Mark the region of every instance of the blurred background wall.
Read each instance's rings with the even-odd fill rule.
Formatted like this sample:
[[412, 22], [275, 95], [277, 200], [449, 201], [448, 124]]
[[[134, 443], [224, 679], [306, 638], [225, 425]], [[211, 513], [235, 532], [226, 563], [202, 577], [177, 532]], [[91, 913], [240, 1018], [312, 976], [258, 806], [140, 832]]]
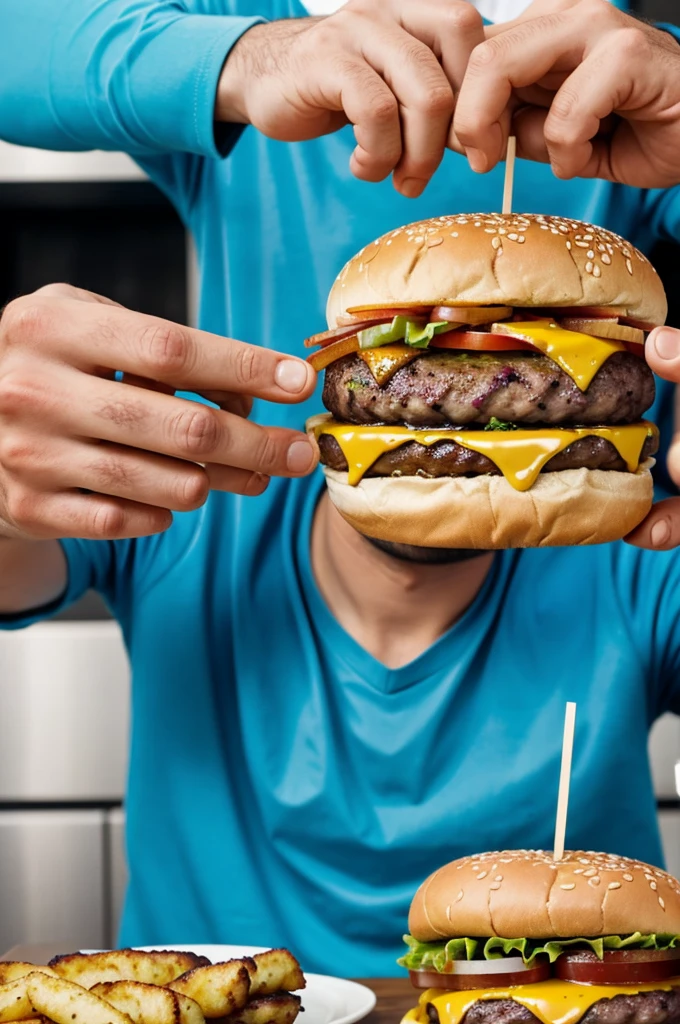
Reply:
[[[57, 619], [19, 633], [0, 633], [0, 951], [20, 942], [58, 942], [65, 949], [113, 945], [126, 881], [123, 798], [127, 758], [129, 671], [119, 629], [93, 594]], [[66, 281], [108, 296], [129, 307], [185, 323], [195, 323], [197, 281], [191, 243], [172, 207], [128, 158], [115, 154], [55, 154], [0, 145], [0, 308], [13, 297], [54, 281]], [[650, 749], [668, 868], [680, 875], [680, 802], [676, 791], [674, 765], [680, 757], [680, 720], [668, 716], [655, 727]], [[680, 261], [676, 246], [661, 245], [653, 255], [671, 296], [671, 322], [680, 326]], [[639, 0], [637, 10], [643, 17], [680, 21], [680, 0]]]

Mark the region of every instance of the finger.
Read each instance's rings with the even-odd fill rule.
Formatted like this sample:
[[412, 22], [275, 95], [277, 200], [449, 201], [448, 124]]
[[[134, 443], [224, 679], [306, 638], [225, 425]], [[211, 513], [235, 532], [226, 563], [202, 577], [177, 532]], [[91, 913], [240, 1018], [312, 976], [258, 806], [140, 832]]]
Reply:
[[4, 313], [4, 347], [35, 348], [42, 352], [48, 338], [51, 354], [90, 373], [100, 373], [101, 369], [120, 370], [135, 376], [161, 382], [177, 390], [213, 390], [237, 392], [283, 403], [298, 402], [310, 396], [317, 378], [310, 365], [303, 360], [231, 339], [221, 337], [118, 307], [64, 301], [63, 305], [33, 296], [31, 304], [21, 302], [10, 305]]
[[411, 199], [420, 195], [439, 165], [444, 153], [454, 108], [453, 91], [442, 68], [432, 51], [422, 42], [400, 29], [389, 32], [367, 32], [363, 41], [363, 52], [370, 63], [381, 75], [398, 101], [402, 132], [402, 156], [395, 170], [394, 182], [397, 189]]
[[551, 71], [575, 67], [580, 63], [587, 49], [597, 38], [598, 24], [588, 26], [588, 32], [566, 12], [524, 22], [478, 46], [472, 54], [458, 100], [453, 128], [464, 146], [475, 154], [475, 161], [470, 160], [475, 170], [489, 170], [499, 162], [505, 152], [507, 137], [503, 122], [513, 90], [526, 88], [539, 82]]
[[253, 400], [247, 395], [225, 392], [207, 391], [201, 393], [204, 398], [218, 406], [222, 410], [244, 418], [248, 418], [252, 410]]
[[148, 390], [168, 394], [175, 394], [175, 389], [161, 382], [152, 380], [129, 373], [123, 373], [122, 378], [122, 382], [129, 385], [142, 388]]
[[669, 550], [680, 546], [680, 498], [670, 498], [657, 503], [639, 526], [624, 539], [632, 545], [643, 548], [657, 550]]
[[264, 474], [212, 464], [208, 464], [205, 468], [208, 476], [210, 489], [239, 494], [246, 496], [258, 496], [266, 490], [270, 482], [270, 477]]
[[30, 424], [35, 410], [40, 409], [43, 423], [49, 423], [53, 431], [66, 436], [91, 438], [201, 464], [211, 462], [276, 476], [302, 476], [311, 471], [316, 463], [316, 455], [305, 434], [290, 429], [266, 428], [242, 418], [189, 400], [129, 387], [124, 384], [97, 378], [87, 378], [85, 387], [80, 374], [65, 369], [61, 374], [54, 371], [47, 382], [34, 377], [11, 395], [4, 395], [4, 412], [12, 411]]
[[2, 447], [2, 465], [9, 478], [39, 491], [53, 492], [79, 489], [126, 499], [139, 503], [176, 511], [191, 511], [203, 505], [209, 493], [208, 475], [202, 467], [192, 463], [115, 445], [62, 440], [46, 443], [43, 437], [21, 437], [11, 445], [6, 442]]
[[649, 334], [645, 347], [645, 359], [653, 371], [661, 377], [674, 383], [680, 383], [680, 330], [665, 326], [656, 329]]
[[86, 302], [115, 306], [123, 308], [118, 302], [102, 295], [64, 283], [51, 283], [36, 290], [35, 295], [39, 296], [59, 298], [70, 298]]
[[86, 495], [75, 492], [51, 493], [39, 493], [27, 488], [15, 488], [9, 492], [2, 515], [15, 529], [36, 539], [69, 538], [100, 540], [114, 540], [145, 536], [162, 532], [172, 524], [172, 515], [169, 511], [120, 499], [96, 495]]
[[635, 77], [632, 71], [637, 67], [636, 58], [646, 40], [643, 32], [635, 29], [616, 34], [617, 47], [601, 44], [576, 68], [556, 93], [545, 121], [544, 132], [550, 161], [555, 175], [561, 178], [569, 178], [579, 175], [591, 162], [594, 149], [593, 144], [603, 121], [622, 106], [635, 90]]
[[398, 104], [396, 98], [377, 72], [364, 63], [357, 61], [334, 68], [329, 92], [337, 92], [338, 100], [353, 126], [357, 144], [350, 160], [350, 169], [353, 175], [363, 181], [377, 182], [383, 180], [394, 170], [402, 155], [402, 139]]

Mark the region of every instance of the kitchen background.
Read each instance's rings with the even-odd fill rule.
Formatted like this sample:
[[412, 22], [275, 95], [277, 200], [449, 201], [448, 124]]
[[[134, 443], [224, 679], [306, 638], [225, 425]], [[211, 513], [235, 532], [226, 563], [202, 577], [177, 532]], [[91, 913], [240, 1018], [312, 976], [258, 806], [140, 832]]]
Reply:
[[[90, 595], [57, 619], [17, 633], [0, 633], [0, 951], [20, 942], [59, 942], [64, 948], [113, 946], [125, 887], [123, 792], [125, 787], [129, 717], [129, 668], [118, 628], [95, 595]], [[0, 304], [52, 281], [67, 281], [113, 298], [129, 307], [185, 323], [195, 323], [196, 273], [191, 243], [171, 206], [130, 160], [119, 154], [53, 154], [0, 144], [0, 215], [3, 221], [0, 254]], [[673, 768], [680, 757], [680, 719], [669, 716], [655, 726], [650, 749], [668, 869], [680, 875], [680, 805]], [[654, 255], [672, 300], [680, 295], [680, 260], [676, 246], [662, 245]], [[679, 21], [678, 0], [639, 0], [637, 11], [644, 17]], [[670, 322], [680, 326], [680, 298], [672, 302]]]

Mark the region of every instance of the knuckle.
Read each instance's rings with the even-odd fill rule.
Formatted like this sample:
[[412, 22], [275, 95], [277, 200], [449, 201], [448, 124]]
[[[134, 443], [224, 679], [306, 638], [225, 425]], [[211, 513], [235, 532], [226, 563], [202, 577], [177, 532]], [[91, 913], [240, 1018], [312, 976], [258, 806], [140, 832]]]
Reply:
[[124, 507], [111, 503], [100, 502], [95, 505], [91, 514], [92, 531], [94, 535], [102, 539], [114, 539], [122, 535], [125, 531], [127, 517]]
[[235, 355], [234, 366], [235, 384], [246, 389], [251, 389], [257, 384], [262, 382], [265, 376], [268, 356], [267, 351], [244, 343], [239, 343]]
[[15, 418], [27, 409], [32, 410], [41, 402], [41, 391], [35, 379], [27, 375], [15, 372], [6, 374], [0, 378], [0, 416]]
[[486, 40], [474, 48], [470, 57], [468, 67], [469, 72], [476, 74], [484, 73], [498, 62], [501, 56], [501, 49], [496, 38]]
[[140, 339], [140, 343], [153, 376], [180, 378], [191, 368], [192, 356], [192, 347], [187, 332], [180, 326], [168, 322], [160, 321], [143, 328]]
[[19, 472], [35, 462], [38, 454], [35, 443], [20, 434], [10, 433], [0, 439], [0, 463], [5, 470], [14, 473]]
[[279, 462], [279, 449], [274, 439], [267, 432], [263, 432], [258, 445], [255, 458], [256, 471], [269, 475], [275, 471]]
[[644, 58], [651, 56], [651, 47], [649, 38], [641, 26], [631, 25], [621, 28], [616, 34], [616, 44], [615, 54], [620, 63], [627, 63], [631, 57]]
[[370, 103], [370, 112], [371, 118], [377, 125], [388, 125], [397, 119], [399, 111], [397, 100], [393, 94], [385, 92], [382, 91], [375, 97], [373, 102], [370, 102], [370, 97], [367, 96], [367, 102]]
[[14, 486], [6, 496], [6, 511], [14, 525], [24, 530], [30, 530], [40, 525], [40, 503], [39, 496], [34, 492], [26, 488]]
[[437, 86], [429, 91], [425, 100], [424, 108], [427, 113], [438, 116], [452, 116], [454, 108], [454, 98], [451, 89], [445, 86]]
[[473, 5], [467, 2], [451, 4], [446, 4], [440, 12], [438, 16], [442, 18], [448, 30], [454, 30], [458, 32], [470, 32], [481, 30], [484, 24], [482, 16]]
[[198, 407], [181, 413], [176, 420], [175, 433], [178, 448], [185, 456], [192, 460], [205, 461], [213, 454], [219, 443], [221, 435], [221, 428], [214, 410], [207, 407]]
[[5, 309], [2, 318], [2, 333], [7, 341], [21, 344], [32, 343], [43, 338], [49, 330], [51, 318], [48, 303], [39, 301], [34, 295], [14, 300]]
[[190, 511], [199, 508], [206, 503], [209, 493], [209, 481], [206, 473], [200, 469], [189, 474], [179, 487], [175, 507], [180, 511]]

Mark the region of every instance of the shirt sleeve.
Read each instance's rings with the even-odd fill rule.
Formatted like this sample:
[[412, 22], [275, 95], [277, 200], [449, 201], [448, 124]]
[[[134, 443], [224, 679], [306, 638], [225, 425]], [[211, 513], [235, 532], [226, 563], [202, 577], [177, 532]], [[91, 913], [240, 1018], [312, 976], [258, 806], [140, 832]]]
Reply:
[[[0, 65], [3, 74], [0, 95], [0, 137], [17, 144], [56, 150], [90, 150], [125, 151], [147, 166], [160, 185], [173, 194], [189, 188], [201, 158], [225, 156], [237, 138], [242, 126], [225, 127], [216, 139], [214, 120], [215, 95], [224, 60], [243, 33], [265, 19], [256, 14], [226, 13], [222, 0], [74, 0], [23, 0], [4, 5], [0, 38]], [[184, 154], [184, 160], [163, 164], [158, 158], [170, 154]]]
[[67, 566], [67, 584], [61, 596], [43, 607], [12, 615], [0, 615], [0, 629], [7, 630], [20, 629], [52, 616], [70, 606], [91, 589], [100, 591], [104, 597], [110, 601], [115, 591], [115, 547], [113, 543], [104, 541], [97, 542], [67, 539], [60, 542], [66, 558]]
[[666, 712], [680, 713], [680, 549], [668, 552], [642, 551], [627, 548], [626, 553], [629, 562], [625, 584], [617, 587], [619, 599], [626, 595], [627, 615], [634, 645], [640, 650], [642, 659], [649, 665], [651, 690], [649, 702], [650, 722]]

